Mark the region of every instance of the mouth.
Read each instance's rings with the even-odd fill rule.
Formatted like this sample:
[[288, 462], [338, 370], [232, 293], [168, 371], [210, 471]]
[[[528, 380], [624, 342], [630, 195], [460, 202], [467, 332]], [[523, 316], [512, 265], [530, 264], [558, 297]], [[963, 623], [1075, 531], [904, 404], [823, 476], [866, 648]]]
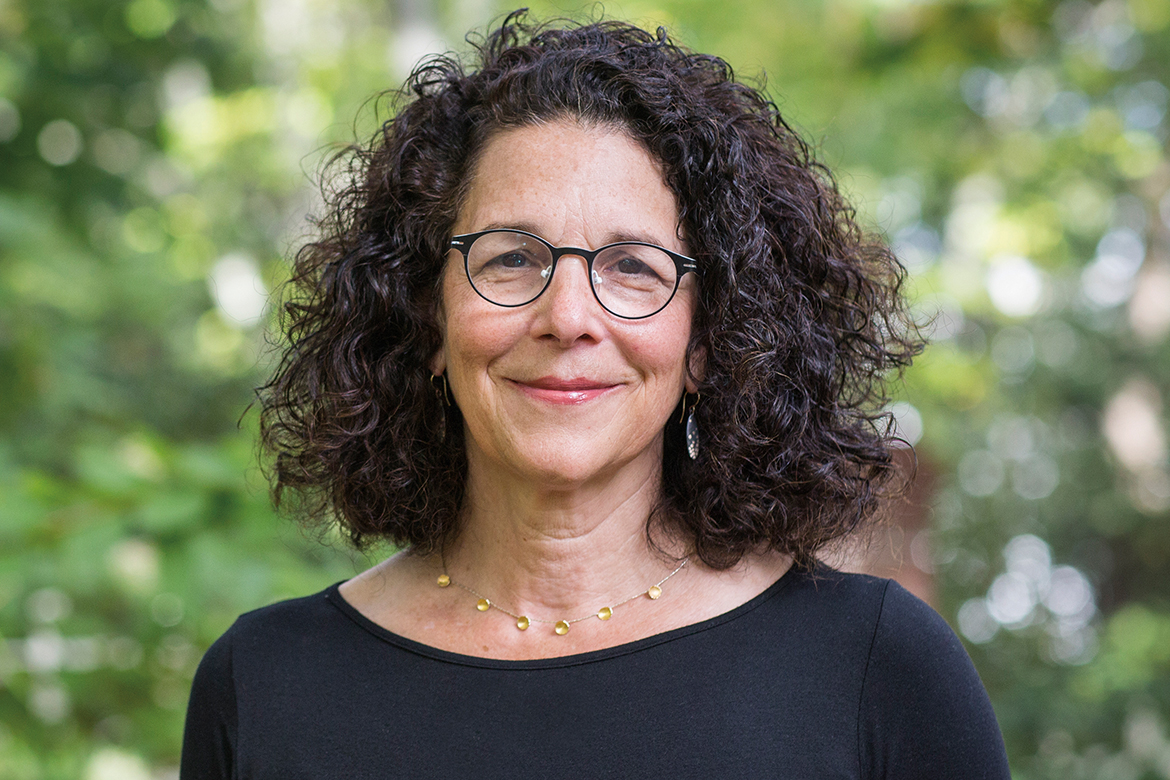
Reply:
[[533, 399], [549, 403], [567, 405], [576, 405], [585, 403], [601, 396], [618, 387], [620, 385], [598, 380], [582, 378], [541, 377], [524, 381], [510, 380], [523, 394]]

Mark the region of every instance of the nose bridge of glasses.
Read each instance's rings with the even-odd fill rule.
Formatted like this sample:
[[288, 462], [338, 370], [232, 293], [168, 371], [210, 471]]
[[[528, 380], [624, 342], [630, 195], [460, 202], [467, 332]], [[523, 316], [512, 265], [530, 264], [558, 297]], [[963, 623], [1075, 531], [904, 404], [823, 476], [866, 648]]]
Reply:
[[[566, 258], [577, 258], [582, 261], [581, 265], [586, 272], [586, 279], [591, 269], [593, 260], [597, 253], [596, 251], [575, 247], [552, 247], [553, 258], [553, 262], [546, 270], [546, 274], [551, 274], [554, 267], [559, 267]], [[560, 271], [559, 276], [566, 276], [565, 271]]]
[[585, 261], [586, 266], [591, 264], [598, 251], [576, 247], [567, 246], [563, 247], [553, 247], [554, 258], [559, 262], [562, 258], [569, 257], [578, 257]]

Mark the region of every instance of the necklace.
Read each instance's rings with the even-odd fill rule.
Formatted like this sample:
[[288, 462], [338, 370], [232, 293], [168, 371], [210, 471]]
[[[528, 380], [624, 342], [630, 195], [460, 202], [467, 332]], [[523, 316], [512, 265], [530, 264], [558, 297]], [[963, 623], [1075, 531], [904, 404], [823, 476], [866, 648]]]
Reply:
[[595, 617], [602, 621], [607, 621], [613, 616], [616, 609], [643, 595], [652, 600], [657, 600], [662, 594], [662, 585], [681, 570], [691, 558], [687, 556], [671, 573], [652, 586], [610, 606], [605, 606], [596, 612], [578, 618], [554, 620], [547, 620], [520, 615], [508, 610], [471, 588], [453, 580], [446, 571], [445, 558], [442, 562], [444, 571], [437, 579], [437, 583], [440, 588], [446, 588], [453, 584], [478, 598], [476, 609], [481, 612], [486, 612], [493, 608], [513, 618], [519, 630], [524, 631], [533, 623], [552, 624], [556, 634], [562, 636], [568, 633], [571, 624]]

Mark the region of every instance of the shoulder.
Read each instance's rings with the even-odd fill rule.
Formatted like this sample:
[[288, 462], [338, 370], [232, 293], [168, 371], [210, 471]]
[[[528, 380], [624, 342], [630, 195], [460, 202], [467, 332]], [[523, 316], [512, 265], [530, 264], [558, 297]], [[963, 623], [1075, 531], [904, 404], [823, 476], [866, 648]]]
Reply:
[[959, 639], [951, 627], [936, 610], [892, 580], [876, 580], [883, 584], [879, 611], [876, 617], [871, 659], [886, 663], [907, 663], [917, 668], [924, 663], [949, 665], [953, 664], [970, 665], [970, 661]]
[[826, 567], [819, 567], [813, 571], [797, 573], [788, 589], [786, 601], [796, 609], [801, 619], [821, 628], [823, 633], [829, 633], [841, 626], [847, 626], [849, 635], [865, 639], [867, 653], [872, 658], [876, 654], [889, 656], [889, 660], [920, 655], [936, 657], [941, 650], [946, 657], [966, 657], [960, 641], [947, 623], [934, 609], [893, 580], [862, 574], [840, 572]]
[[241, 614], [223, 636], [236, 646], [247, 646], [255, 642], [267, 643], [275, 639], [304, 635], [305, 631], [326, 624], [339, 615], [331, 603], [336, 585], [308, 596], [281, 601]]
[[216, 678], [237, 683], [250, 679], [267, 679], [281, 670], [295, 668], [291, 662], [298, 661], [301, 666], [312, 659], [328, 658], [345, 634], [353, 628], [352, 622], [335, 606], [336, 596], [334, 586], [313, 595], [279, 602], [242, 614], [210, 647], [201, 662], [199, 672], [205, 679]]
[[330, 691], [344, 690], [350, 678], [368, 672], [379, 658], [382, 642], [357, 625], [341, 607], [334, 586], [319, 593], [270, 605], [239, 616], [233, 624], [207, 651], [196, 674], [196, 685], [202, 690], [216, 692], [221, 705], [229, 701], [238, 718], [241, 737], [267, 722], [269, 712], [290, 712], [308, 700], [318, 700]]
[[256, 733], [279, 734], [281, 727], [272, 720], [304, 710], [295, 706], [336, 656], [336, 648], [346, 643], [341, 639], [349, 622], [330, 601], [334, 587], [313, 595], [281, 602], [242, 614], [208, 649], [196, 670], [188, 705], [181, 762], [181, 777], [220, 779], [247, 773], [239, 769], [239, 745], [247, 744]]
[[962, 644], [955, 633], [939, 613], [895, 582], [889, 581], [884, 588], [879, 611], [874, 627], [867, 672], [867, 685], [873, 688], [885, 686], [916, 690], [921, 686], [933, 686], [937, 693], [945, 692], [949, 697], [961, 694], [970, 697], [986, 698], [982, 684]]
[[[822, 565], [811, 570], [793, 569], [763, 595], [759, 603], [745, 605], [750, 611], [718, 634], [725, 647], [739, 653], [748, 649], [769, 667], [793, 670], [779, 682], [813, 701], [824, 702], [827, 696], [833, 699], [839, 718], [854, 719], [869, 672], [876, 639], [889, 617], [887, 601], [892, 590], [896, 602], [915, 599], [891, 581], [866, 575], [839, 572]], [[927, 615], [900, 616], [899, 621], [934, 623]], [[894, 612], [905, 613], [905, 604], [895, 604]]]
[[1002, 738], [985, 689], [959, 638], [937, 611], [892, 580], [822, 568], [795, 574], [775, 608], [786, 610], [777, 616], [799, 636], [801, 668], [820, 684], [821, 704], [835, 691], [842, 716], [847, 709], [855, 729], [858, 764], [864, 777], [924, 780], [942, 777], [964, 780], [1009, 778]]
[[807, 627], [811, 635], [820, 635], [829, 638], [836, 634], [865, 640], [865, 649], [869, 650], [869, 640], [883, 614], [888, 593], [892, 587], [910, 599], [914, 598], [890, 580], [863, 574], [841, 572], [825, 566], [819, 566], [812, 570], [800, 570], [791, 572], [783, 592], [782, 606], [790, 612], [784, 619], [798, 621]]
[[863, 765], [873, 767], [873, 776], [909, 778], [1009, 778], [1002, 737], [983, 684], [956, 633], [935, 610], [896, 583], [886, 581], [873, 630], [859, 709], [859, 753]]

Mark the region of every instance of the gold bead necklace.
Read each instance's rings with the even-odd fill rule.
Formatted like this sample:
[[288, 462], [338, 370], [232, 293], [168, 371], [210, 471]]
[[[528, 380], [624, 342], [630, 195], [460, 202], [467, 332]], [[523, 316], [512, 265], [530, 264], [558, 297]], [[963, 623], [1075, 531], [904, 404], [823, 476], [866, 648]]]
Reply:
[[571, 624], [595, 617], [602, 621], [610, 620], [616, 609], [641, 596], [645, 596], [652, 600], [657, 600], [662, 594], [662, 585], [681, 570], [691, 558], [687, 556], [671, 573], [652, 586], [610, 606], [605, 606], [594, 613], [574, 619], [547, 620], [520, 615], [508, 610], [467, 586], [452, 580], [446, 570], [445, 560], [443, 560], [443, 572], [437, 579], [437, 583], [440, 588], [446, 588], [453, 584], [478, 598], [476, 609], [481, 612], [486, 612], [493, 608], [515, 619], [517, 629], [524, 631], [533, 623], [553, 624], [556, 635], [563, 636], [568, 633]]

